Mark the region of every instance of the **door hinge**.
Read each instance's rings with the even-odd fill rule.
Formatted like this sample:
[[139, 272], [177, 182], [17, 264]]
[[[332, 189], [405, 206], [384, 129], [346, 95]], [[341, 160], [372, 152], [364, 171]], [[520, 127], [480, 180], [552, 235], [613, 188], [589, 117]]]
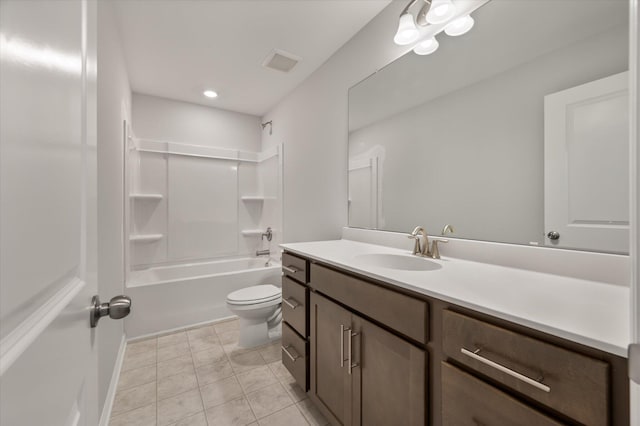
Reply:
[[629, 378], [636, 383], [640, 385], [640, 342], [635, 344], [630, 344], [628, 351], [629, 373]]

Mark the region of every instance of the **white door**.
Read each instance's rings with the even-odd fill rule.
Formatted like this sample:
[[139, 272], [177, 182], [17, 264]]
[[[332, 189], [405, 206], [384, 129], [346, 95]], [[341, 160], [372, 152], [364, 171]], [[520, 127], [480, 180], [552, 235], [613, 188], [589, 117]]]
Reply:
[[0, 422], [3, 426], [80, 425], [94, 426], [98, 424], [95, 338], [95, 331], [89, 325], [89, 305], [97, 289], [96, 263], [96, 3], [91, 0], [0, 0], [0, 321]]
[[627, 253], [629, 249], [629, 174], [628, 163], [629, 117], [628, 71], [545, 96], [544, 102], [545, 140], [544, 150], [545, 178], [545, 231], [547, 244], [563, 247], [612, 252]]

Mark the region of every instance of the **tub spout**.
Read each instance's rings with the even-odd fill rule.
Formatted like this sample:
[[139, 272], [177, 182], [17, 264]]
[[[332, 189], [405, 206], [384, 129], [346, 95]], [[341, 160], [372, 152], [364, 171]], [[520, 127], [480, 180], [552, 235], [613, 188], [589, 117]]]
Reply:
[[270, 250], [268, 249], [264, 249], [266, 250], [257, 250], [256, 252], [256, 256], [270, 256]]

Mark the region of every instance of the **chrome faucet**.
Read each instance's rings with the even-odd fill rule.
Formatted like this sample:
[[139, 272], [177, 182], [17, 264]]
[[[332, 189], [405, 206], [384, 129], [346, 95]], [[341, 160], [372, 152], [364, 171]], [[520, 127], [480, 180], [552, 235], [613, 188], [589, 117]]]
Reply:
[[[426, 232], [422, 226], [416, 226], [408, 237], [415, 240], [413, 255], [430, 257], [429, 245], [429, 241], [428, 236]], [[421, 243], [421, 237], [424, 237], [424, 242]]]
[[[428, 235], [422, 226], [417, 226], [408, 237], [415, 240], [413, 255], [428, 257], [435, 259], [440, 259], [439, 247], [438, 243], [448, 243], [448, 240], [444, 239], [434, 239], [430, 245]], [[448, 232], [453, 233], [453, 228], [451, 225], [447, 225], [443, 228], [442, 235]], [[421, 237], [425, 240], [421, 243]]]

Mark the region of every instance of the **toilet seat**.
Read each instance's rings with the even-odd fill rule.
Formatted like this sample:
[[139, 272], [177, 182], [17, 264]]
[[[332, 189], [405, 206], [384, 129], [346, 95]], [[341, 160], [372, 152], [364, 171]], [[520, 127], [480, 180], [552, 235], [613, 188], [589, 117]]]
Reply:
[[227, 296], [227, 304], [238, 306], [247, 305], [265, 304], [268, 302], [279, 301], [281, 297], [281, 289], [271, 284], [253, 286], [234, 291]]

